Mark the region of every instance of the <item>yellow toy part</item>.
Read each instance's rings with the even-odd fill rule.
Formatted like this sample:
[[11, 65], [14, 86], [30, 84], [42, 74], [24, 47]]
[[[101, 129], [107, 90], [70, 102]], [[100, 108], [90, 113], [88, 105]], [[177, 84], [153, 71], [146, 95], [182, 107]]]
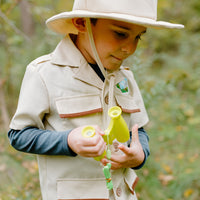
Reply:
[[[87, 126], [83, 128], [82, 131], [82, 135], [87, 138], [92, 137], [95, 135], [95, 128], [91, 126]], [[104, 159], [105, 154], [106, 156], [106, 151], [104, 151], [104, 152], [101, 156], [95, 157], [93, 158], [97, 161], [100, 161], [103, 157]]]
[[95, 128], [94, 128], [91, 126], [87, 126], [83, 128], [82, 131], [82, 135], [87, 138], [92, 137], [95, 135]]
[[[121, 115], [122, 111], [120, 107], [116, 106], [109, 108], [108, 115], [110, 116], [111, 120], [108, 127], [104, 132], [105, 132], [105, 135], [103, 135], [103, 138], [107, 145], [112, 144], [113, 140], [116, 139], [121, 143], [127, 142], [128, 141], [130, 137], [129, 134], [129, 130], [125, 121]], [[87, 126], [82, 129], [82, 135], [87, 138], [92, 137], [95, 135], [95, 128], [91, 126]], [[106, 154], [106, 150], [101, 156], [97, 157], [95, 157], [95, 160], [100, 161]], [[112, 155], [107, 155], [107, 157], [110, 157]], [[109, 154], [110, 154], [109, 150], [108, 153]]]
[[[99, 161], [106, 156], [110, 161], [111, 158], [111, 151], [109, 147], [110, 144], [112, 144], [113, 140], [116, 139], [120, 142], [123, 143], [128, 141], [130, 137], [129, 132], [129, 130], [125, 121], [121, 115], [122, 111], [120, 107], [116, 106], [109, 108], [108, 115], [110, 116], [111, 120], [108, 127], [104, 132], [105, 132], [105, 135], [102, 136], [107, 145], [107, 149], [101, 156], [93, 158], [98, 161]], [[110, 171], [111, 167], [111, 163], [107, 163], [106, 167], [105, 165], [103, 169], [103, 170], [106, 180], [106, 185], [109, 190], [113, 188], [113, 186]], [[82, 129], [82, 133], [83, 137], [89, 138], [94, 136], [95, 134], [95, 128], [91, 126], [87, 126]]]
[[105, 131], [105, 135], [103, 137], [106, 143], [108, 144], [112, 144], [113, 140], [116, 139], [119, 141], [117, 142], [123, 143], [128, 141], [130, 137], [129, 130], [125, 121], [121, 115], [122, 111], [120, 107], [116, 106], [109, 108], [108, 114], [111, 118], [111, 119], [110, 123], [108, 127]]

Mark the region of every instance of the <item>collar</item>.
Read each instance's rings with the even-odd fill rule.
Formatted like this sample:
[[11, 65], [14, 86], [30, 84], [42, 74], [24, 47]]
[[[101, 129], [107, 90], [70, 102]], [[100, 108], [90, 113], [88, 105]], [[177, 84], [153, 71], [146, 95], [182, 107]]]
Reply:
[[[103, 82], [92, 68], [88, 63], [81, 53], [74, 44], [69, 35], [66, 35], [57, 46], [56, 48], [51, 55], [51, 63], [56, 65], [63, 66], [69, 66], [75, 68], [74, 73], [74, 78], [75, 78], [101, 89], [103, 88]], [[124, 77], [120, 72], [120, 70], [111, 73], [116, 77], [115, 78], [116, 83], [124, 79]], [[109, 79], [110, 75], [110, 73], [107, 73], [105, 79]]]
[[51, 62], [54, 64], [64, 66], [68, 65], [69, 66], [73, 66], [78, 67], [82, 63], [86, 60], [85, 59], [82, 55], [81, 53], [74, 44], [69, 35], [66, 35], [65, 38], [63, 38], [57, 46], [55, 50], [53, 52], [51, 56]]
[[63, 66], [69, 66], [75, 68], [74, 73], [74, 78], [75, 78], [88, 83], [89, 84], [97, 87], [101, 89], [102, 89], [103, 85], [103, 83], [96, 73], [88, 63], [81, 53], [74, 44], [69, 35], [65, 35], [67, 36], [61, 40], [61, 41], [53, 52], [51, 56], [51, 63], [56, 65]]

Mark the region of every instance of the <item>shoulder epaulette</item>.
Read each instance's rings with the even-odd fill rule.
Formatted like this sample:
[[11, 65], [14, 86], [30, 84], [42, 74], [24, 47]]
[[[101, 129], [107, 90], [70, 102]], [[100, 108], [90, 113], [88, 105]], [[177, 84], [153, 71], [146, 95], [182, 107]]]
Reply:
[[49, 61], [51, 58], [49, 53], [48, 55], [46, 55], [39, 57], [31, 62], [30, 64], [34, 65], [35, 66], [42, 63]]

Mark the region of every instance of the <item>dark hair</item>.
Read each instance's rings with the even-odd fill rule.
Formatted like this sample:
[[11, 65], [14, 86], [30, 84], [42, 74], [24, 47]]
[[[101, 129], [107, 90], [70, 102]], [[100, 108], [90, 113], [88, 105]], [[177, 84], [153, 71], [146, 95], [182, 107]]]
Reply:
[[95, 26], [97, 22], [98, 19], [96, 18], [92, 18], [90, 19], [92, 24]]

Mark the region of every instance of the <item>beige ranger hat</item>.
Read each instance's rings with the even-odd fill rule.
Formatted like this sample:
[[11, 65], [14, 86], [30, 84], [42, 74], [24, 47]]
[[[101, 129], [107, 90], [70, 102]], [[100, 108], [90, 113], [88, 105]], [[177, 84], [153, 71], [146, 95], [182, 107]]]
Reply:
[[60, 34], [65, 34], [72, 33], [77, 34], [77, 30], [73, 25], [71, 19], [76, 17], [93, 18], [103, 18], [117, 20], [126, 22], [134, 24], [142, 25], [146, 27], [159, 28], [171, 28], [171, 29], [175, 28], [180, 29], [185, 27], [180, 24], [175, 24], [167, 22], [161, 21], [157, 21], [157, 0], [74, 0], [74, 5], [72, 11], [68, 12], [63, 12], [48, 19], [46, 22], [48, 28]]

